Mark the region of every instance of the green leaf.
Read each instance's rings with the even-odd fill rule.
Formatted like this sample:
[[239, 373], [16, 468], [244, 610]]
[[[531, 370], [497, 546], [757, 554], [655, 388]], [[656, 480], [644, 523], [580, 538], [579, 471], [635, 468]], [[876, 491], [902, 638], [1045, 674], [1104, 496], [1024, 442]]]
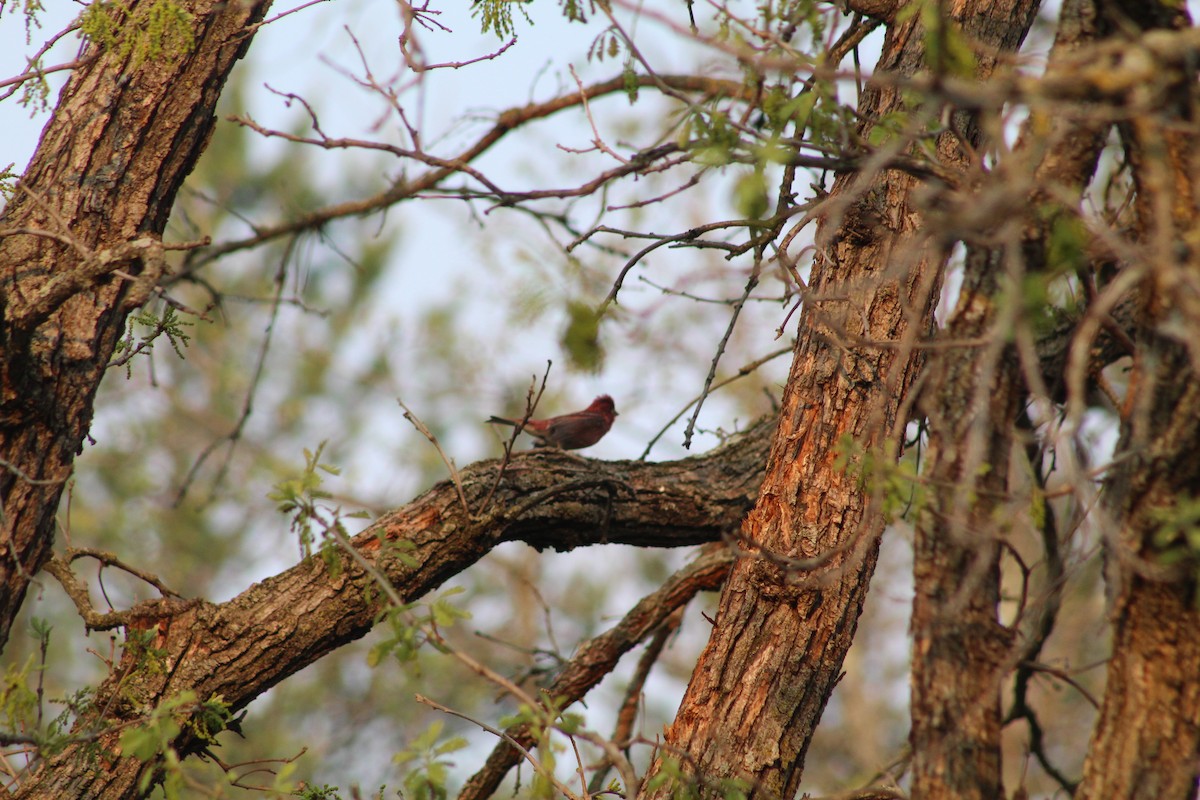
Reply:
[[867, 134], [868, 143], [874, 147], [878, 147], [886, 143], [901, 133], [908, 118], [908, 112], [901, 110], [897, 110], [886, 113], [878, 119]]
[[434, 749], [434, 753], [438, 755], [443, 755], [458, 751], [466, 748], [469, 744], [468, 740], [462, 737], [454, 737], [440, 744]]
[[731, 155], [729, 149], [722, 145], [712, 145], [699, 148], [694, 153], [693, 160], [704, 166], [715, 167], [720, 167], [729, 164], [731, 160]]
[[598, 370], [602, 365], [604, 357], [604, 349], [600, 341], [600, 316], [594, 308], [581, 302], [573, 301], [568, 304], [567, 311], [568, 320], [566, 328], [562, 336], [561, 343], [572, 364], [580, 369], [593, 372]]
[[582, 730], [585, 724], [585, 719], [581, 714], [575, 713], [566, 713], [560, 716], [558, 723], [558, 728], [564, 733], [569, 735], [574, 734]]
[[1050, 226], [1047, 247], [1047, 269], [1053, 273], [1058, 274], [1074, 272], [1086, 262], [1085, 249], [1089, 238], [1085, 224], [1074, 214], [1065, 211], [1055, 214]]
[[759, 219], [769, 210], [770, 205], [765, 178], [761, 171], [756, 170], [741, 176], [735, 185], [733, 200], [734, 206], [740, 216], [747, 219]]
[[444, 722], [441, 720], [436, 720], [412, 742], [412, 749], [422, 751], [430, 749], [436, 742], [444, 728]]
[[624, 85], [624, 89], [628, 100], [631, 106], [637, 101], [639, 88], [638, 77], [633, 67], [632, 61], [627, 61], [622, 74]]

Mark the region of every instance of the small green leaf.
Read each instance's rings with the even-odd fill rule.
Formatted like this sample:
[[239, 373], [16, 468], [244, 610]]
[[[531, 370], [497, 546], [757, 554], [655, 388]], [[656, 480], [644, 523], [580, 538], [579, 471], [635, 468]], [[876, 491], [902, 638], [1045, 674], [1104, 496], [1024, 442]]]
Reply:
[[466, 748], [469, 744], [468, 740], [462, 737], [454, 737], [443, 742], [434, 749], [434, 753], [441, 755], [452, 753]]
[[694, 153], [693, 160], [704, 166], [715, 167], [720, 167], [729, 164], [731, 159], [730, 152], [727, 147], [719, 145], [712, 145], [699, 148]]
[[734, 206], [740, 216], [746, 219], [759, 219], [769, 210], [769, 199], [766, 189], [766, 182], [762, 172], [756, 170], [741, 176], [735, 185], [733, 201]]
[[[630, 105], [634, 104], [638, 98], [638, 89], [639, 91], [638, 77], [633, 67], [632, 61], [627, 61], [623, 71], [623, 77], [624, 89]], [[614, 51], [613, 55], [617, 55]]]
[[567, 326], [562, 336], [561, 343], [572, 363], [578, 368], [589, 371], [597, 371], [602, 365], [604, 357], [604, 349], [600, 341], [600, 316], [592, 306], [579, 302], [573, 301], [568, 304], [567, 312], [568, 318]]

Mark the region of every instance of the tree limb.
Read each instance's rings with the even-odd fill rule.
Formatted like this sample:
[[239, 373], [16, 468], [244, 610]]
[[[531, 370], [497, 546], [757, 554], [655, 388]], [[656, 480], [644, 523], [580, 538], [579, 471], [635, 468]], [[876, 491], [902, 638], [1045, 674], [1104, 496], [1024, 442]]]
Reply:
[[[494, 509], [525, 509], [518, 517], [498, 510], [479, 519], [466, 515], [455, 485], [443, 481], [409, 504], [387, 514], [351, 540], [358, 553], [389, 581], [404, 602], [413, 602], [474, 563], [504, 541], [522, 541], [538, 549], [568, 550], [589, 544], [618, 543], [656, 547], [676, 547], [716, 541], [738, 524], [756, 497], [774, 421], [764, 420], [730, 443], [703, 456], [667, 463], [586, 461], [558, 453], [525, 454], [512, 460], [492, 499]], [[321, 558], [310, 558], [220, 604], [194, 600], [165, 614], [166, 600], [140, 604], [124, 612], [132, 629], [147, 632], [162, 669], [147, 669], [128, 646], [113, 674], [96, 690], [93, 715], [76, 721], [77, 729], [113, 730], [146, 709], [189, 690], [201, 699], [220, 695], [235, 713], [267, 689], [370, 630], [385, 605], [372, 577], [349, 558], [333, 569]], [[142, 764], [134, 758], [116, 756], [101, 777], [73, 745], [52, 757], [16, 793], [16, 798], [76, 796], [123, 799], [134, 789]], [[604, 674], [603, 664], [615, 659], [661, 621], [643, 602], [629, 616], [639, 620], [596, 640], [577, 656], [578, 668], [562, 673], [556, 693], [579, 697]], [[477, 509], [493, 487], [499, 461], [486, 461], [462, 470], [461, 485], [470, 506]], [[663, 607], [680, 601], [663, 599], [707, 585], [686, 569], [655, 596]], [[176, 747], [182, 756], [203, 747], [185, 732]], [[701, 562], [709, 579], [724, 567]], [[578, 487], [555, 495], [553, 488], [566, 485]], [[114, 750], [115, 735], [99, 742]]]

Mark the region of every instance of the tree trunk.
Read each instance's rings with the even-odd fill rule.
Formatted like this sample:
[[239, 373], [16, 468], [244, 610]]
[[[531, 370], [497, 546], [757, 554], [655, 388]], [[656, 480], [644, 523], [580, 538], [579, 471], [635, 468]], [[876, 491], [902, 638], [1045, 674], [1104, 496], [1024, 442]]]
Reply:
[[[145, 44], [107, 49], [91, 42], [64, 88], [34, 156], [0, 222], [0, 436], [0, 645], [2, 649], [29, 582], [50, 556], [59, 499], [91, 423], [95, 393], [131, 310], [145, 302], [163, 270], [160, 238], [177, 192], [207, 144], [215, 121], [214, 108], [227, 76], [254, 36], [248, 27], [262, 19], [271, 1], [187, 0], [178, 4], [189, 13], [194, 44], [183, 53], [167, 49], [158, 57], [145, 57]], [[125, 37], [145, 27], [144, 14], [151, 1], [132, 1], [120, 29]]]
[[948, 341], [985, 340], [989, 344], [976, 348], [957, 347], [937, 355], [929, 370], [931, 391], [922, 397], [929, 438], [925, 472], [929, 496], [920, 511], [914, 539], [913, 655], [911, 712], [912, 796], [936, 800], [993, 800], [1004, 796], [1002, 783], [1000, 690], [1012, 636], [998, 621], [1000, 549], [1008, 517], [996, 513], [1005, 503], [1015, 420], [1021, 398], [1017, 366], [999, 326], [1012, 320], [997, 306], [1005, 249], [970, 249], [958, 306], [945, 335]]
[[[1195, 797], [1200, 767], [1200, 615], [1198, 608], [1200, 553], [1188, 538], [1195, 529], [1196, 499], [1200, 494], [1200, 414], [1200, 386], [1195, 333], [1200, 326], [1200, 261], [1194, 236], [1200, 224], [1200, 150], [1197, 146], [1196, 64], [1193, 57], [1173, 66], [1175, 79], [1153, 108], [1138, 107], [1146, 98], [1136, 92], [1129, 99], [1130, 122], [1122, 130], [1134, 172], [1141, 262], [1125, 266], [1144, 275], [1145, 315], [1113, 466], [1105, 483], [1111, 517], [1106, 523], [1114, 637], [1104, 701], [1085, 764], [1084, 778], [1076, 797], [1082, 800], [1190, 800]], [[1181, 27], [1191, 24], [1184, 11], [1171, 3], [1126, 4], [1131, 16], [1148, 27]], [[1180, 326], [1191, 333], [1180, 338]]]
[[[944, 258], [939, 246], [920, 237], [923, 211], [910, 196], [915, 179], [896, 172], [838, 177], [817, 239], [827, 257], [816, 259], [778, 428], [759, 502], [741, 531], [749, 553], [738, 561], [722, 596], [714, 629], [642, 794], [666, 799], [677, 786], [662, 777], [667, 758], [706, 794], [717, 795], [728, 780], [741, 781], [760, 797], [792, 797], [798, 789], [806, 747], [839, 676], [842, 661], [851, 643], [874, 566], [884, 520], [877, 507], [870, 508], [859, 478], [872, 490], [870, 463], [885, 471], [897, 454], [907, 414], [902, 406], [922, 359], [912, 345], [929, 331]], [[971, 38], [999, 51], [1013, 51], [1024, 38], [1038, 5], [1032, 0], [962, 0], [947, 8]], [[912, 18], [889, 27], [878, 70], [904, 78], [925, 68], [925, 35]], [[903, 107], [899, 89], [875, 86], [865, 94], [861, 110], [868, 121]], [[964, 150], [952, 135], [942, 134], [938, 148], [943, 165], [963, 164]], [[976, 75], [985, 79], [995, 65], [995, 56], [981, 56]], [[974, 145], [977, 135], [969, 117], [955, 120]]]
[[[988, 800], [1003, 797], [1001, 687], [1020, 657], [1013, 631], [999, 624], [1001, 547], [1013, 521], [1034, 499], [1010, 481], [1015, 469], [1012, 459], [1022, 445], [1015, 435], [1017, 417], [1027, 393], [1042, 394], [1034, 387], [1026, 387], [1010, 335], [1022, 327], [1016, 293], [1002, 289], [1044, 272], [1055, 215], [1045, 213], [1071, 197], [1077, 202], [1094, 171], [1111, 124], [1086, 111], [1076, 117], [1034, 118], [1028, 122], [1003, 174], [985, 192], [999, 208], [1005, 205], [1006, 185], [1039, 187], [1030, 197], [1012, 197], [1010, 202], [1038, 211], [1029, 218], [997, 217], [992, 230], [974, 231], [979, 242], [969, 245], [962, 290], [944, 337], [948, 347], [934, 352], [921, 409], [928, 422], [929, 443], [924, 469], [928, 494], [915, 530], [911, 726], [912, 780], [910, 795], [928, 800]], [[1053, 64], [1096, 39], [1090, 0], [1067, 0], [1050, 60]], [[989, 249], [982, 243], [990, 239], [1004, 243]], [[978, 348], [954, 343], [984, 341]]]

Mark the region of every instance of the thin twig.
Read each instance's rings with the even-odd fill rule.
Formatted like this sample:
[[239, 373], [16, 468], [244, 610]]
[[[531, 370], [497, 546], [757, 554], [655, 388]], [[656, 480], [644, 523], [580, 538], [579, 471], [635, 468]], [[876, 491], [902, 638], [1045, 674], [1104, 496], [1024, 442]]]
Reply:
[[578, 800], [577, 795], [564, 785], [535, 758], [532, 753], [503, 731], [470, 716], [457, 711], [418, 693], [415, 697], [416, 701], [449, 715], [457, 717], [473, 724], [503, 740], [518, 751], [532, 766], [534, 770], [538, 772], [567, 797], [573, 800]]
[[433, 445], [449, 471], [451, 479], [455, 487], [465, 515], [470, 518], [472, 514], [464, 492], [460, 473], [453, 458], [447, 454], [436, 437], [423, 422], [420, 418], [415, 415], [401, 399], [397, 396], [396, 401], [404, 411], [404, 418]]
[[[582, 107], [593, 133], [593, 141], [594, 149], [609, 155], [622, 164], [629, 164], [629, 159], [621, 156], [614, 151], [603, 141], [593, 117], [588, 99], [585, 93], [583, 84], [575, 70], [572, 63], [569, 67], [570, 73], [575, 82], [578, 89]], [[579, 154], [590, 151], [578, 150], [559, 145], [560, 149], [573, 154]]]
[[[572, 703], [581, 698], [613, 669], [620, 657], [659, 627], [674, 610], [685, 605], [701, 590], [717, 588], [724, 580], [733, 562], [732, 552], [719, 542], [704, 546], [697, 558], [673, 574], [656, 590], [643, 598], [611, 629], [579, 645], [571, 659], [559, 670], [552, 685], [545, 690], [547, 694]], [[481, 800], [493, 796], [503, 778], [517, 762], [516, 751], [507, 749], [507, 745], [497, 745], [482, 767], [468, 780], [459, 796], [459, 800]], [[532, 742], [527, 728], [515, 726], [508, 729], [508, 734], [521, 742]]]
[[728, 325], [714, 355], [700, 395], [696, 401], [693, 413], [684, 431], [683, 448], [690, 449], [696, 422], [705, 400], [710, 392], [720, 359], [733, 332], [740, 314], [747, 300], [758, 284], [763, 262], [761, 256], [756, 258], [750, 275], [742, 295], [734, 306]]
[[598, 767], [589, 784], [589, 789], [593, 794], [601, 791], [610, 768], [617, 767], [627, 787], [635, 786], [631, 776], [625, 774], [619, 763], [628, 759], [615, 757], [625, 755], [620, 751], [628, 749], [640, 706], [643, 691], [651, 670], [661, 654], [669, 638], [678, 631], [683, 619], [683, 607], [679, 606], [655, 631], [639, 660], [625, 691], [624, 699], [618, 712], [614, 730], [609, 742], [615, 754], [605, 747], [606, 760]]
[[550, 370], [552, 366], [552, 360], [548, 359], [546, 369], [543, 375], [541, 386], [537, 390], [535, 396], [536, 375], [532, 376], [526, 399], [525, 413], [503, 447], [504, 453], [495, 478], [488, 494], [481, 505], [479, 515], [485, 514], [511, 461], [513, 449], [516, 440], [532, 416], [545, 391]]
[[0, 458], [0, 467], [9, 472], [28, 484], [36, 486], [48, 486], [61, 484], [67, 481], [71, 476], [73, 468], [69, 467], [66, 476], [59, 478], [35, 479], [29, 475], [19, 467], [12, 463], [4, 459]]
[[184, 596], [168, 587], [159, 577], [151, 573], [128, 564], [114, 554], [110, 552], [88, 547], [71, 547], [63, 554], [68, 564], [82, 558], [92, 558], [98, 561], [101, 565], [114, 567], [135, 577], [153, 587], [164, 597], [183, 599]]
[[[0, 102], [13, 95], [20, 86], [26, 81], [62, 71], [75, 69], [94, 60], [99, 52], [89, 56], [49, 67], [31, 69], [24, 73], [0, 81], [0, 88], [12, 87], [0, 94]], [[44, 42], [37, 52], [26, 58], [27, 64], [36, 64], [61, 39], [79, 28], [78, 24], [73, 23]]]
[[214, 480], [213, 487], [214, 492], [223, 480], [232, 458], [233, 451], [253, 410], [254, 400], [264, 372], [266, 360], [282, 304], [282, 297], [286, 282], [286, 270], [297, 243], [297, 237], [291, 237], [280, 259], [275, 276], [276, 291], [267, 327], [259, 350], [253, 375], [245, 396], [242, 409], [238, 419], [230, 433], [213, 441], [203, 450], [190, 469], [175, 497], [173, 505], [177, 507], [182, 503], [200, 468], [222, 443], [228, 442], [230, 449]]
[[[715, 383], [708, 390], [709, 394], [735, 381], [752, 373], [764, 364], [790, 352], [794, 349], [794, 343], [773, 351], [762, 357], [743, 366], [731, 376]], [[686, 404], [653, 436], [640, 456], [639, 460], [645, 460], [656, 443], [692, 406], [700, 401], [703, 395], [698, 395]]]

